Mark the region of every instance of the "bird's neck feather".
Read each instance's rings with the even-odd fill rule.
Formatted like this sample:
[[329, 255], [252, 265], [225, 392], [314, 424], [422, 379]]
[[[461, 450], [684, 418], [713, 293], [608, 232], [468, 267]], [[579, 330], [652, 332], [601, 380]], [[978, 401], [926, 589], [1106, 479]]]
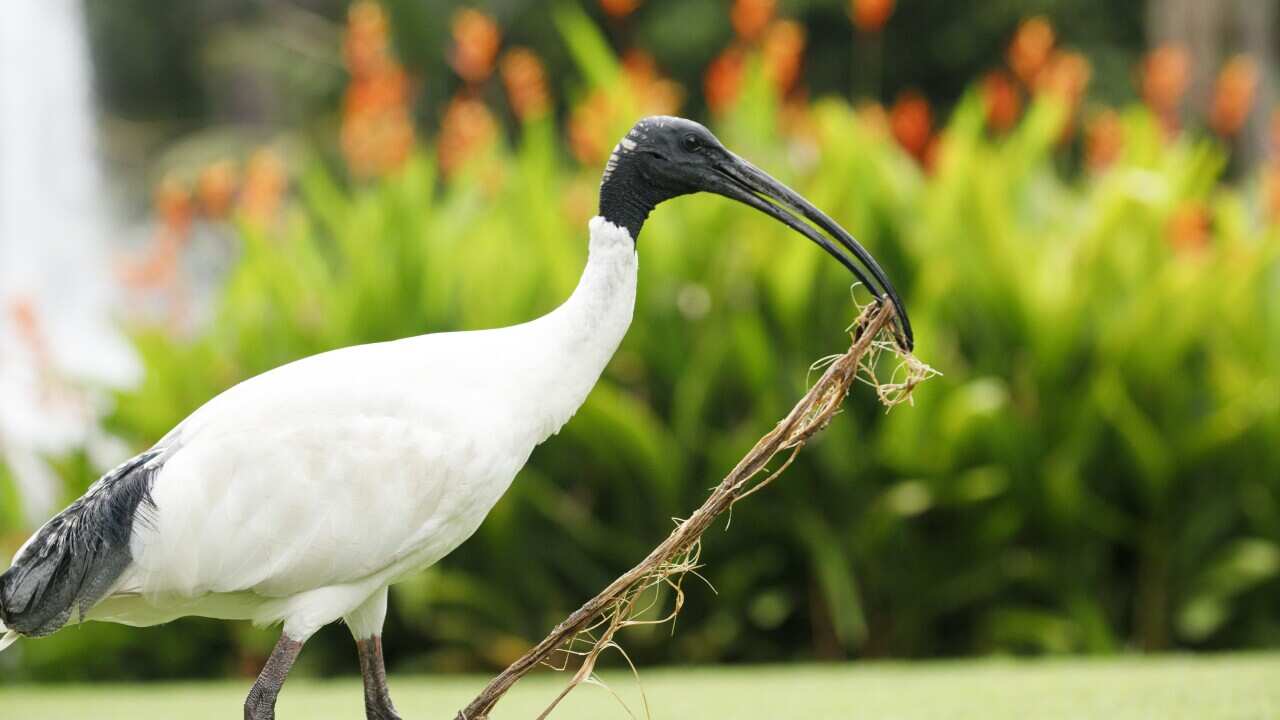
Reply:
[[539, 399], [547, 424], [539, 441], [557, 431], [583, 403], [621, 342], [632, 320], [637, 284], [638, 260], [633, 237], [625, 228], [598, 216], [590, 221], [590, 243], [587, 263], [576, 289], [562, 305], [538, 321], [545, 330], [546, 349], [552, 356], [539, 363], [551, 371]]

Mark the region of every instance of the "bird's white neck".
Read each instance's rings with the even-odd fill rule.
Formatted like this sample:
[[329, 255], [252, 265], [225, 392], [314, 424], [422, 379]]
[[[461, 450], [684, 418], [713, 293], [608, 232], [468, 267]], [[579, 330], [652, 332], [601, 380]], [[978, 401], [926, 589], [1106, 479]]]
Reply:
[[529, 325], [543, 345], [538, 352], [537, 364], [546, 374], [533, 384], [538, 386], [538, 416], [545, 420], [536, 432], [536, 443], [559, 430], [583, 403], [621, 342], [632, 320], [636, 292], [638, 261], [635, 242], [627, 230], [597, 216], [589, 222], [590, 240], [587, 264], [574, 292], [562, 305]]

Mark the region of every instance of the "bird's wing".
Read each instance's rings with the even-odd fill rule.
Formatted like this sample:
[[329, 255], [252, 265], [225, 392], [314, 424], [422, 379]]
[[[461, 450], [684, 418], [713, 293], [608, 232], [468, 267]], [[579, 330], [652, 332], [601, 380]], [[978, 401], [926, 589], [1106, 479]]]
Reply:
[[533, 448], [502, 446], [504, 439], [468, 410], [470, 395], [492, 391], [492, 378], [456, 361], [460, 352], [445, 342], [410, 352], [390, 345], [353, 348], [286, 366], [236, 387], [197, 412], [168, 439], [173, 447], [151, 489], [156, 512], [151, 523], [137, 526], [132, 546], [134, 562], [121, 591], [186, 595], [249, 590], [266, 596], [281, 596], [368, 577], [415, 553], [422, 562], [434, 561], [471, 534]]

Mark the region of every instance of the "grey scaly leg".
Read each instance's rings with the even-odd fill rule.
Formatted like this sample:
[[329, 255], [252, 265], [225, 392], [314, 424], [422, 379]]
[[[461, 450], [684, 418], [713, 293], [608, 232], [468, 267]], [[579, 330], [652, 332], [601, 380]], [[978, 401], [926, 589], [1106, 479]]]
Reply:
[[249, 693], [244, 705], [244, 720], [274, 720], [276, 700], [289, 672], [297, 658], [303, 645], [302, 641], [296, 641], [283, 634]]
[[367, 720], [402, 720], [396, 711], [389, 696], [382, 647], [381, 636], [375, 635], [368, 639], [357, 641], [360, 663], [364, 685], [364, 695]]

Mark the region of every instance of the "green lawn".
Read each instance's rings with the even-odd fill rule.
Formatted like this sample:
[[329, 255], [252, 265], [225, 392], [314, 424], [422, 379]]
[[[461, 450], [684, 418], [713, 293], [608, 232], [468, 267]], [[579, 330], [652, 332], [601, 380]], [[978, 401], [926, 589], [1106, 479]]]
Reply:
[[[1207, 657], [1130, 658], [1111, 660], [937, 662], [908, 664], [858, 663], [826, 666], [644, 671], [642, 679], [655, 719], [719, 718], [890, 719], [1040, 720], [1102, 718], [1169, 720], [1257, 719], [1280, 718], [1280, 654]], [[94, 718], [140, 720], [171, 718], [190, 720], [237, 718], [246, 683], [216, 683], [183, 685], [0, 687], [0, 718], [31, 720]], [[392, 690], [399, 707], [408, 720], [448, 720], [482, 683], [482, 678], [392, 676]], [[279, 707], [281, 719], [363, 718], [360, 689], [354, 679], [328, 682], [297, 679], [287, 685]], [[499, 706], [494, 718], [532, 718], [557, 691], [564, 678], [546, 673], [522, 682]], [[627, 714], [605, 689], [583, 686], [572, 695], [552, 718], [628, 718]], [[630, 703], [639, 718], [644, 716], [633, 679], [617, 671], [606, 678]]]

